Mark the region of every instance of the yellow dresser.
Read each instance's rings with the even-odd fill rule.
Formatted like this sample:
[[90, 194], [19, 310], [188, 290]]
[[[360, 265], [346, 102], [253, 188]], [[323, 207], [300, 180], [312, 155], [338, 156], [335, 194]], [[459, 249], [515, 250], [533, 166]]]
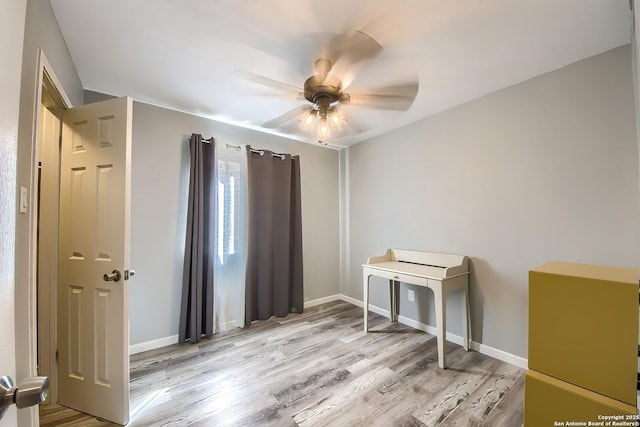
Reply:
[[607, 425], [605, 421], [614, 419], [609, 417], [630, 415], [632, 419], [636, 413], [636, 389], [638, 358], [638, 271], [633, 269], [555, 262], [549, 262], [529, 272], [529, 334], [528, 363], [530, 371], [525, 375], [525, 427], [564, 425], [570, 421]]

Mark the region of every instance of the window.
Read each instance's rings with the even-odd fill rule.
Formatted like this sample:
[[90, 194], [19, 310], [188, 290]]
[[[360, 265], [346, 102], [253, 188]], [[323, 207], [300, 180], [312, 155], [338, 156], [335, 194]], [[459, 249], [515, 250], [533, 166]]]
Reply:
[[241, 159], [235, 160], [231, 159], [222, 158], [217, 160], [217, 252], [220, 264], [225, 264], [227, 256], [236, 254], [241, 246], [241, 240], [242, 235], [244, 202], [243, 197], [242, 184], [242, 168]]
[[214, 269], [214, 326], [215, 330], [223, 331], [244, 326], [244, 289], [246, 265], [245, 219], [246, 169], [246, 151], [223, 145], [216, 145], [216, 227], [214, 244], [216, 255]]
[[224, 256], [235, 254], [237, 249], [240, 245], [239, 239], [240, 235], [238, 228], [239, 224], [239, 212], [241, 207], [237, 205], [241, 202], [240, 174], [241, 170], [240, 163], [227, 160], [218, 160], [218, 213], [218, 256], [222, 264], [224, 264]]

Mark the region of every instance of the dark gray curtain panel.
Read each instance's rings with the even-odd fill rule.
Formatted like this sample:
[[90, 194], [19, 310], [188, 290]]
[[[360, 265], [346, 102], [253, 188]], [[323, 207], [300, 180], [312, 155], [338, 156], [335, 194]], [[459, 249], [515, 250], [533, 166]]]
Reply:
[[247, 149], [248, 199], [248, 246], [246, 276], [245, 307], [245, 326], [249, 326], [253, 320], [264, 320], [273, 316], [282, 317], [290, 313], [301, 313], [303, 309], [303, 285], [300, 163], [299, 156], [275, 155], [270, 151], [261, 149], [259, 153], [253, 152], [248, 145]]
[[200, 134], [192, 134], [190, 141], [190, 176], [184, 263], [179, 332], [179, 342], [183, 343], [188, 340], [192, 343], [200, 341], [202, 335], [209, 337], [213, 334], [213, 289], [214, 277], [213, 269], [214, 245], [215, 191], [214, 182], [215, 152], [213, 143], [205, 142]]

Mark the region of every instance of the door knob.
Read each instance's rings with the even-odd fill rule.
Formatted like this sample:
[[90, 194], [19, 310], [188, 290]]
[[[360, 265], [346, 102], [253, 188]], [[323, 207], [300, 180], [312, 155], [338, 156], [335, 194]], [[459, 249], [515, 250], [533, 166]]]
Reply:
[[111, 274], [109, 274], [105, 273], [103, 276], [103, 280], [105, 281], [109, 281], [118, 282], [121, 278], [121, 273], [117, 270], [113, 270]]
[[49, 386], [49, 382], [48, 377], [42, 376], [26, 378], [18, 387], [14, 387], [13, 380], [9, 376], [0, 377], [0, 420], [10, 405], [15, 403], [18, 408], [24, 408], [42, 403], [46, 399]]

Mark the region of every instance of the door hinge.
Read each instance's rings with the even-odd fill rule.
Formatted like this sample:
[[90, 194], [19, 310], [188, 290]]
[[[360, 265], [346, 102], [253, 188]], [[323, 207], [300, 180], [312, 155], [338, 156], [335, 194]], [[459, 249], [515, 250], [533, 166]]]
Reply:
[[60, 351], [56, 350], [55, 355], [55, 360], [57, 364], [59, 361], [59, 352]]

